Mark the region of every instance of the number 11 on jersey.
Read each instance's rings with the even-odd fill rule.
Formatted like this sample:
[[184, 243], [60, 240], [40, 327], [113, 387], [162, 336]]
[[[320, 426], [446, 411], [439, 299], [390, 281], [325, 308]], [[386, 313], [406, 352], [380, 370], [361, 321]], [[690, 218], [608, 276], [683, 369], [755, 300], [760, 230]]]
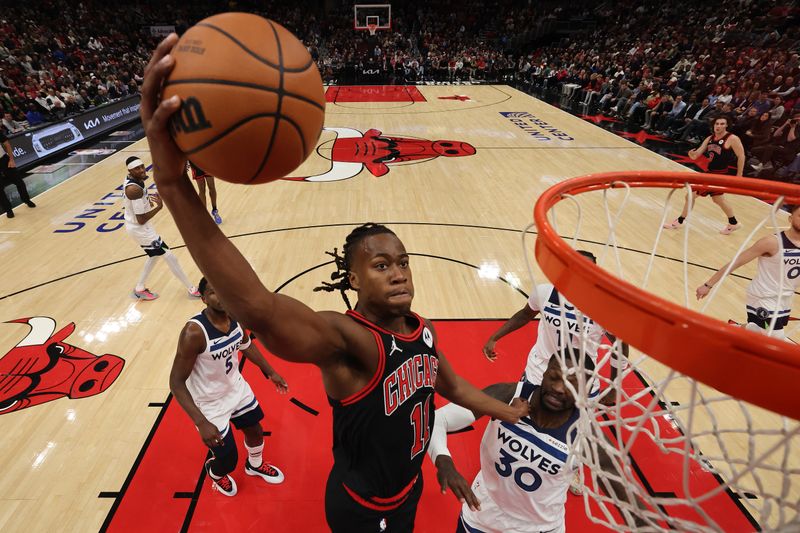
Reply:
[[430, 429], [429, 420], [431, 395], [428, 395], [424, 403], [420, 402], [414, 405], [410, 417], [411, 424], [414, 431], [414, 438], [411, 450], [411, 457], [413, 459], [417, 455], [425, 450], [430, 437]]

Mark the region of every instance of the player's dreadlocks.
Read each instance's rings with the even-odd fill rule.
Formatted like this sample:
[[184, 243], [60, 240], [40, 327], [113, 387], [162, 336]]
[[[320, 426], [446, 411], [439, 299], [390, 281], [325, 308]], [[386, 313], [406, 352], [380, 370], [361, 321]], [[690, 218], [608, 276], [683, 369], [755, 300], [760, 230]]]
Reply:
[[352, 290], [349, 280], [349, 274], [352, 263], [353, 253], [359, 243], [369, 236], [388, 233], [395, 236], [395, 233], [387, 227], [383, 225], [374, 223], [365, 223], [352, 231], [347, 237], [340, 256], [338, 248], [334, 248], [333, 252], [327, 251], [325, 253], [333, 257], [337, 270], [331, 274], [330, 278], [332, 282], [322, 282], [322, 285], [314, 288], [314, 291], [324, 291], [328, 292], [339, 291], [348, 309], [352, 309], [351, 305], [346, 293], [347, 290]]

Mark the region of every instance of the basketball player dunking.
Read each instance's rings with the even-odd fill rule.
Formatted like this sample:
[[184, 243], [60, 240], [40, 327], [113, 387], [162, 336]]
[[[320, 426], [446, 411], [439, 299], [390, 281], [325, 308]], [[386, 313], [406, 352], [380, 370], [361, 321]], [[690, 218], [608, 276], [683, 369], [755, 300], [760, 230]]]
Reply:
[[[516, 424], [493, 420], [488, 423], [481, 442], [480, 455], [481, 468], [471, 486], [458, 472], [447, 448], [447, 433], [469, 427], [480, 415], [460, 406], [450, 404], [438, 409], [429, 453], [438, 470], [437, 476], [443, 492], [449, 487], [463, 504], [455, 533], [564, 533], [567, 491], [575, 472], [580, 465], [569, 449], [574, 441], [579, 412], [575, 407], [575, 399], [564, 383], [568, 379], [576, 390], [579, 383], [575, 374], [564, 377], [561, 364], [555, 356], [550, 356], [540, 385], [533, 385], [527, 382], [494, 384], [486, 388], [486, 392], [501, 401], [508, 402], [517, 397], [529, 400], [529, 414]], [[600, 464], [604, 470], [614, 471], [611, 460], [602, 447], [597, 446]], [[620, 483], [607, 478], [615, 494], [625, 499], [626, 491]], [[568, 368], [575, 365], [569, 356], [564, 360]], [[639, 526], [644, 523], [635, 518]]]
[[144, 300], [153, 300], [158, 298], [158, 294], [151, 291], [145, 286], [146, 280], [153, 268], [158, 257], [163, 256], [175, 277], [184, 284], [190, 296], [199, 297], [200, 293], [191, 283], [180, 266], [176, 257], [151, 225], [150, 221], [163, 207], [160, 197], [147, 195], [145, 183], [148, 177], [144, 164], [138, 157], [131, 156], [126, 161], [128, 172], [124, 180], [124, 214], [126, 231], [141, 247], [148, 257], [139, 279], [134, 289], [134, 294], [136, 298]]
[[[740, 254], [729, 269], [731, 273], [754, 259], [758, 259], [756, 275], [748, 286], [746, 302], [747, 328], [769, 334], [778, 338], [785, 338], [784, 328], [788, 324], [794, 292], [800, 287], [800, 206], [793, 206], [789, 216], [789, 228], [785, 231], [764, 237]], [[721, 278], [728, 267], [730, 262], [718, 270], [711, 278], [696, 289], [696, 295], [698, 299], [704, 298]]]
[[206, 188], [208, 188], [209, 196], [212, 208], [211, 214], [217, 224], [221, 224], [222, 220], [217, 207], [217, 193], [214, 176], [209, 174], [195, 165], [191, 161], [187, 161], [187, 168], [190, 172], [198, 187], [198, 195], [205, 208], [206, 204]]
[[160, 192], [199, 268], [214, 287], [226, 310], [259, 337], [273, 354], [289, 361], [318, 365], [334, 414], [334, 463], [326, 489], [326, 517], [333, 532], [412, 532], [417, 505], [422, 489], [421, 463], [430, 439], [434, 411], [433, 391], [474, 411], [514, 423], [529, 410], [525, 401], [508, 404], [489, 397], [458, 376], [436, 346], [435, 332], [429, 322], [410, 311], [414, 292], [409, 257], [401, 241], [387, 227], [371, 225], [358, 228], [348, 237], [345, 249], [348, 283], [359, 297], [353, 313], [316, 312], [297, 300], [267, 290], [244, 257], [209, 218], [184, 171], [185, 159], [168, 132], [168, 119], [181, 105], [177, 96], [158, 102], [161, 85], [175, 63], [169, 52], [178, 40], [174, 33], [160, 43], [147, 67], [142, 92], [141, 114], [154, 162], [154, 176]]
[[[696, 160], [704, 153], [710, 160], [708, 166], [709, 173], [743, 176], [745, 160], [745, 152], [741, 141], [738, 136], [728, 132], [730, 119], [726, 116], [721, 116], [714, 120], [712, 135], [708, 136], [698, 148], [689, 150], [688, 154], [691, 159]], [[693, 192], [693, 204], [698, 196], [710, 196], [713, 202], [719, 206], [728, 219], [727, 225], [719, 232], [724, 235], [728, 235], [740, 228], [732, 208], [727, 202], [722, 193], [701, 193]], [[667, 229], [679, 229], [688, 215], [688, 196], [686, 197], [680, 217], [663, 226]]]
[[259, 477], [272, 484], [282, 483], [284, 476], [279, 469], [263, 461], [264, 438], [261, 424], [264, 414], [249, 385], [239, 372], [239, 351], [259, 368], [265, 376], [274, 383], [279, 392], [284, 393], [289, 389], [286, 382], [271, 366], [246, 335], [240, 325], [226, 313], [212, 286], [203, 277], [198, 286], [206, 308], [187, 322], [180, 335], [177, 352], [170, 375], [170, 388], [175, 398], [194, 423], [203, 441], [211, 450], [213, 457], [206, 462], [206, 469], [215, 489], [227, 496], [234, 496], [237, 491], [236, 483], [229, 474], [235, 469], [238, 458], [237, 448], [230, 427], [230, 423], [243, 432], [248, 458], [245, 463], [245, 474]]

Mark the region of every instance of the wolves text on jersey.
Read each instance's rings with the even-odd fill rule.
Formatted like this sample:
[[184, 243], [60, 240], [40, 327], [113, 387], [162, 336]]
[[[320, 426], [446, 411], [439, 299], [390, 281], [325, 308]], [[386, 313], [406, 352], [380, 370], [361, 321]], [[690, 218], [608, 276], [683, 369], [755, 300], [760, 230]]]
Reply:
[[[512, 433], [505, 430], [510, 428], [508, 424], [504, 423], [498, 426], [498, 431], [497, 438], [502, 441], [502, 448], [507, 448], [519, 457], [526, 460], [543, 472], [553, 475], [558, 474], [564, 465], [555, 461], [549, 457], [545, 456], [544, 452], [538, 449], [531, 443], [519, 438]], [[553, 440], [549, 443], [541, 443], [545, 446], [554, 448], [555, 455], [563, 455], [566, 459], [566, 446]], [[500, 452], [506, 455], [504, 451]], [[508, 459], [512, 459], [509, 455]]]
[[[226, 358], [237, 352], [242, 344], [242, 337], [241, 333], [238, 333], [221, 345], [216, 346], [212, 345], [210, 348], [211, 355], [214, 360], [222, 358]], [[225, 344], [229, 344], [226, 347]]]
[[[547, 323], [555, 327], [561, 327], [561, 322], [562, 312], [556, 308], [546, 307], [542, 316]], [[579, 324], [576, 315], [572, 312], [567, 311], [562, 314], [566, 319], [567, 331], [577, 333], [579, 329]], [[593, 325], [593, 321], [587, 317], [583, 316], [583, 327], [586, 332]]]
[[408, 359], [383, 380], [383, 389], [385, 414], [389, 416], [421, 387], [434, 387], [438, 369], [438, 357], [427, 354], [418, 354]]

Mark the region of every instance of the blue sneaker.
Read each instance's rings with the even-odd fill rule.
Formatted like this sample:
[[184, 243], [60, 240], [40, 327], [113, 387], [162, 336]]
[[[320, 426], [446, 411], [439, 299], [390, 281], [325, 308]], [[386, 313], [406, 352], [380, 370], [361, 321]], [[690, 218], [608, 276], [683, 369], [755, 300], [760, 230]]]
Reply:
[[222, 223], [222, 219], [219, 214], [217, 209], [215, 209], [211, 211], [212, 215], [216, 224], [220, 225]]

